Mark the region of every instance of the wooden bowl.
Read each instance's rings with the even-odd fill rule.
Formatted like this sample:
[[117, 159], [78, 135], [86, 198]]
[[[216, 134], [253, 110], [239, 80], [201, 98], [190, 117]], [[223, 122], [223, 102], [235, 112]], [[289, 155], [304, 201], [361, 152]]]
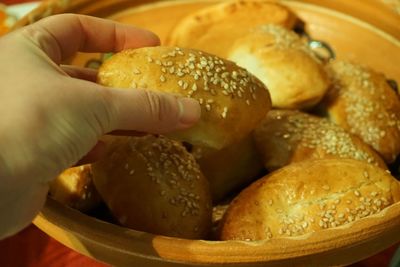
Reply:
[[[375, 254], [400, 240], [400, 203], [394, 204], [378, 214], [361, 219], [343, 226], [293, 238], [281, 238], [257, 242], [189, 240], [159, 236], [132, 230], [99, 220], [64, 206], [49, 198], [45, 206], [34, 222], [40, 229], [67, 246], [81, 253], [107, 263], [118, 266], [196, 266], [200, 265], [211, 266], [225, 265], [240, 266], [334, 266], [351, 264]], [[390, 78], [400, 81], [400, 41], [390, 34], [370, 24], [345, 14], [326, 8], [307, 3], [295, 1], [282, 1], [291, 8], [306, 22], [307, 30], [314, 39], [323, 40], [331, 45], [339, 58], [345, 58], [369, 65], [383, 72]], [[155, 31], [164, 40], [171, 29], [178, 20], [192, 10], [214, 3], [214, 1], [175, 1], [163, 2], [116, 0], [110, 1], [73, 0], [69, 1], [47, 1], [19, 22], [16, 27], [25, 25], [50, 14], [69, 12], [87, 14], [114, 19], [123, 22], [145, 27]], [[92, 54], [79, 54], [71, 63], [78, 65], [85, 65], [87, 60], [99, 56]], [[397, 27], [391, 27], [393, 32]]]

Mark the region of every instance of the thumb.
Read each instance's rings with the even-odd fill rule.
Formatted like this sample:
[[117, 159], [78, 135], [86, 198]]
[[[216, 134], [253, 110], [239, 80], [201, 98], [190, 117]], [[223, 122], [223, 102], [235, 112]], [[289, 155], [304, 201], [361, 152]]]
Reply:
[[200, 105], [195, 99], [181, 97], [165, 93], [141, 89], [123, 89], [101, 88], [100, 92], [103, 96], [104, 102], [110, 115], [111, 131], [118, 130], [130, 130], [149, 133], [165, 133], [190, 127], [198, 121], [201, 115], [201, 110]]

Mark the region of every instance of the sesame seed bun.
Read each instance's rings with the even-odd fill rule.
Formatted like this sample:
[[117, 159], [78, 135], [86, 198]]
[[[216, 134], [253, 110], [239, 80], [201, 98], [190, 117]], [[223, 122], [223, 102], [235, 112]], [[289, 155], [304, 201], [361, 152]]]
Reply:
[[278, 24], [288, 28], [293, 28], [298, 20], [295, 14], [285, 6], [270, 1], [250, 0], [236, 0], [234, 1], [226, 1], [222, 3], [210, 6], [190, 14], [179, 22], [172, 31], [167, 40], [167, 44], [177, 46], [197, 49], [205, 51], [225, 58], [227, 51], [235, 40], [243, 35], [251, 28], [260, 25], [271, 23]]
[[250, 133], [266, 114], [270, 107], [270, 101], [269, 94], [265, 86], [256, 78], [232, 62], [217, 57], [200, 51], [170, 47], [150, 47], [126, 50], [116, 54], [100, 67], [98, 75], [98, 82], [103, 85], [120, 88], [128, 88], [137, 89], [146, 88], [150, 90], [161, 91], [192, 98], [198, 100], [201, 105], [202, 113], [200, 120], [195, 126], [189, 129], [173, 133], [172, 137], [191, 144], [220, 149], [241, 139]]
[[255, 179], [259, 177], [264, 168], [260, 156], [254, 143], [251, 133], [242, 140], [220, 150], [206, 148], [194, 146], [191, 153], [195, 156], [202, 172], [209, 182], [214, 203], [218, 203], [231, 193], [235, 192], [244, 186], [247, 185]]
[[326, 97], [321, 105], [324, 111], [328, 114], [330, 119], [352, 133], [358, 136], [377, 151], [387, 163], [392, 163], [400, 152], [400, 101], [398, 96], [394, 90], [388, 84], [384, 75], [364, 66], [345, 61], [333, 61], [328, 64], [327, 69], [332, 81], [333, 85]]
[[261, 80], [268, 88], [271, 96], [272, 106], [278, 108], [303, 109], [312, 107], [321, 100], [328, 88], [329, 84], [329, 80], [322, 63], [309, 48], [306, 41], [300, 38], [296, 33], [281, 26], [271, 24], [252, 29], [242, 37], [236, 40], [229, 52], [227, 58], [235, 62], [246, 69]]
[[108, 148], [107, 155], [101, 160], [93, 164], [94, 183], [99, 192], [112, 213], [121, 225], [137, 230], [163, 235], [193, 239], [199, 239], [206, 238], [211, 228], [211, 220], [212, 208], [208, 182], [201, 173], [198, 166], [193, 157], [181, 144], [161, 136], [157, 137], [148, 135], [143, 137], [113, 137], [109, 139], [104, 139]]
[[339, 126], [325, 118], [317, 117], [300, 111], [288, 110], [272, 110], [267, 115], [263, 122], [254, 130], [254, 137], [256, 142], [257, 148], [261, 153], [265, 167], [270, 170], [274, 170], [295, 162], [313, 159], [332, 158], [346, 158], [360, 160], [387, 169], [385, 162], [375, 151], [356, 136], [349, 133]]
[[339, 226], [350, 227], [352, 222], [379, 212], [390, 205], [400, 200], [400, 187], [398, 181], [383, 169], [364, 162], [349, 159], [313, 160], [291, 164], [272, 173], [257, 181], [240, 193], [233, 201], [226, 212], [220, 230], [220, 240], [257, 240], [296, 236]]
[[101, 198], [96, 189], [93, 183], [91, 164], [69, 168], [64, 171], [55, 179], [50, 182], [49, 194], [52, 198], [65, 205], [81, 211], [88, 211], [98, 206], [101, 202]]

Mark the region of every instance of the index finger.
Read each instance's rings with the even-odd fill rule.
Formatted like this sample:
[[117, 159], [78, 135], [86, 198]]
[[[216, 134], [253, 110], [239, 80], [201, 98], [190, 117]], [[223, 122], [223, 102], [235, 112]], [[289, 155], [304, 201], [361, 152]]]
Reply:
[[77, 52], [116, 52], [124, 49], [141, 47], [146, 46], [154, 46], [159, 44], [159, 38], [153, 33], [146, 30], [104, 19], [81, 15], [71, 14], [63, 14], [49, 17], [23, 28], [22, 33], [42, 49], [52, 60], [58, 64], [64, 60], [71, 57]]

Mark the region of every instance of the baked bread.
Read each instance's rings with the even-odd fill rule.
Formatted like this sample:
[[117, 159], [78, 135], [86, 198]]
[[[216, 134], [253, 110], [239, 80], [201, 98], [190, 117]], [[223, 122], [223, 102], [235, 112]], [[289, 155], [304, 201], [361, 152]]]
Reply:
[[235, 62], [246, 69], [261, 80], [267, 86], [271, 96], [272, 106], [278, 108], [301, 109], [310, 108], [320, 101], [329, 87], [329, 80], [322, 63], [308, 46], [306, 40], [302, 39], [294, 32], [278, 25], [268, 24], [251, 30], [246, 34], [236, 40], [229, 51], [227, 58]]
[[229, 202], [228, 204], [220, 204], [213, 207], [212, 214], [212, 230], [211, 239], [214, 240], [218, 240], [218, 233], [219, 225], [222, 219], [224, 214], [229, 206]]
[[254, 137], [257, 147], [262, 157], [264, 165], [268, 170], [274, 170], [295, 162], [313, 159], [332, 158], [347, 158], [359, 160], [387, 169], [386, 165], [382, 158], [371, 148], [356, 136], [349, 133], [339, 126], [325, 118], [314, 116], [300, 111], [292, 110], [271, 110], [261, 124], [254, 130]]
[[399, 182], [386, 171], [373, 165], [360, 161], [348, 159], [323, 160], [305, 161], [289, 165], [274, 172], [257, 181], [240, 193], [233, 201], [226, 212], [222, 221], [220, 232], [220, 240], [259, 240], [303, 235], [308, 233], [345, 225], [365, 217], [379, 212], [390, 205], [400, 200], [400, 191]]
[[218, 150], [201, 147], [196, 146], [192, 148], [192, 153], [196, 159], [202, 172], [209, 182], [213, 201], [213, 203], [218, 203], [231, 193], [250, 183], [262, 173], [263, 167], [260, 155], [258, 152], [251, 134], [242, 140], [225, 148]]
[[181, 144], [161, 136], [157, 137], [150, 135], [142, 137], [116, 137], [106, 140], [108, 149], [106, 157], [92, 165], [95, 185], [111, 212], [121, 225], [137, 230], [163, 235], [193, 239], [199, 239], [206, 238], [211, 228], [211, 220], [212, 208], [208, 182], [201, 173], [198, 166], [193, 157]]
[[93, 183], [92, 172], [90, 164], [74, 167], [67, 169], [63, 172], [55, 179], [50, 182], [49, 187], [49, 194], [52, 198], [65, 205], [84, 212], [92, 209], [99, 205], [102, 201]]
[[265, 86], [256, 78], [232, 62], [199, 51], [170, 47], [147, 47], [149, 48], [132, 49], [123, 51], [114, 55], [100, 67], [98, 75], [98, 82], [103, 85], [120, 88], [129, 88], [136, 89], [145, 88], [193, 98], [200, 102], [202, 110], [202, 114], [200, 120], [194, 127], [168, 135], [181, 141], [185, 141], [193, 145], [197, 145], [219, 149], [242, 139], [251, 132], [266, 114], [270, 107], [270, 101], [269, 94]]
[[225, 58], [230, 47], [234, 41], [246, 33], [251, 28], [260, 25], [272, 23], [281, 25], [288, 28], [292, 29], [299, 20], [294, 13], [286, 7], [275, 2], [260, 0], [236, 0], [234, 1], [226, 1], [222, 3], [210, 6], [190, 14], [179, 22], [173, 29], [167, 39], [167, 44], [170, 45], [197, 49], [205, 51]]
[[384, 75], [364, 66], [359, 65], [346, 61], [333, 61], [327, 65], [328, 72], [333, 82], [333, 85], [323, 102], [321, 106], [324, 112], [327, 113], [330, 119], [352, 133], [358, 136], [377, 151], [387, 163], [392, 163], [400, 152], [400, 101], [398, 96], [394, 90], [388, 84]]

